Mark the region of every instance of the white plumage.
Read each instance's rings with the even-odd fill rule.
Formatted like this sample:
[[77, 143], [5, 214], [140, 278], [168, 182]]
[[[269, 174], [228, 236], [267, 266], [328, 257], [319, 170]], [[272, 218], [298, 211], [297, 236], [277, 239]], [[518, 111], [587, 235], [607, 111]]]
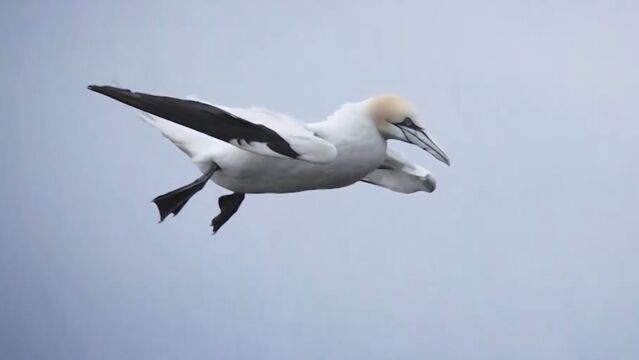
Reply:
[[[160, 209], [162, 219], [169, 213], [176, 214], [194, 193], [198, 191], [209, 178], [217, 184], [242, 196], [226, 202], [233, 205], [226, 205], [220, 200], [224, 222], [237, 210], [246, 193], [284, 193], [308, 190], [344, 187], [359, 181], [363, 181], [403, 193], [422, 191], [432, 192], [435, 188], [435, 180], [427, 170], [406, 160], [398, 153], [387, 147], [387, 140], [396, 139], [417, 145], [448, 165], [448, 157], [428, 136], [418, 120], [414, 107], [400, 97], [389, 95], [371, 98], [361, 102], [344, 104], [323, 122], [306, 124], [286, 115], [263, 108], [237, 108], [210, 104], [193, 97], [183, 100], [144, 94], [116, 88], [91, 86], [91, 89], [143, 110], [139, 117], [160, 130], [162, 134], [188, 155], [204, 175], [193, 183], [157, 198], [156, 203]], [[233, 208], [230, 214], [224, 214], [225, 208]]]

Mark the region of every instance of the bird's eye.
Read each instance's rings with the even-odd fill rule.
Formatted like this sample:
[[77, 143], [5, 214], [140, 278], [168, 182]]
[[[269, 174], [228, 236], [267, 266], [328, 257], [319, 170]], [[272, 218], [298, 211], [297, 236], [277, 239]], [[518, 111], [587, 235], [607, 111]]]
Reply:
[[410, 117], [406, 117], [401, 123], [403, 125], [410, 128], [415, 128], [416, 126], [415, 124]]

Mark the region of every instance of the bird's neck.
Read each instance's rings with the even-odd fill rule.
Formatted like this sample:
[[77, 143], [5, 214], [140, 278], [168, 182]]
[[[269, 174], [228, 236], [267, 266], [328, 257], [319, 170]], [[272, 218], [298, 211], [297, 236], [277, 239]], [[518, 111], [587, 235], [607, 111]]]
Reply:
[[325, 121], [308, 125], [316, 134], [339, 147], [344, 146], [352, 147], [356, 143], [366, 146], [383, 146], [385, 149], [386, 141], [381, 135], [362, 103], [353, 103], [343, 105], [332, 115], [328, 117]]

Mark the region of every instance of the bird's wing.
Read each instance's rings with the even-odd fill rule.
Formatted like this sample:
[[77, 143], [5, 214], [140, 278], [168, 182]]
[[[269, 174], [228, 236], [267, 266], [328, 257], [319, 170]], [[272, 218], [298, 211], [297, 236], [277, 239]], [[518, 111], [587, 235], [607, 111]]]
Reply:
[[[332, 161], [338, 155], [334, 145], [318, 137], [302, 123], [283, 115], [259, 108], [243, 109], [212, 105], [201, 101], [180, 99], [146, 94], [109, 86], [91, 86], [89, 89], [107, 96], [141, 110], [151, 115], [143, 115], [147, 121], [158, 127], [167, 137], [187, 153], [202, 146], [207, 146], [207, 137], [211, 137], [224, 141], [241, 149], [261, 155], [273, 157], [298, 159], [316, 163], [324, 163]], [[175, 126], [168, 125], [166, 120], [172, 122]]]
[[400, 153], [388, 148], [384, 161], [378, 168], [364, 177], [362, 181], [383, 187], [397, 192], [406, 193], [411, 193], [419, 191], [434, 192], [436, 185], [434, 177], [424, 168], [416, 164], [410, 163], [404, 159]]
[[209, 167], [210, 161], [214, 159], [215, 150], [219, 147], [220, 141], [202, 133], [181, 125], [145, 112], [141, 112], [137, 115], [146, 122], [160, 130], [163, 135], [190, 157], [192, 161], [199, 165], [201, 164], [204, 168]]

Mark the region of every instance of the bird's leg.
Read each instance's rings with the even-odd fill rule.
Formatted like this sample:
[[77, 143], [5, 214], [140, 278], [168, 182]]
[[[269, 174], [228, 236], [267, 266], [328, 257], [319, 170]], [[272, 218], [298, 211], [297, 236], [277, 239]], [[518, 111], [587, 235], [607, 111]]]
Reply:
[[218, 203], [221, 211], [212, 221], [211, 225], [213, 228], [214, 235], [221, 227], [224, 224], [233, 216], [238, 209], [244, 199], [245, 195], [244, 193], [233, 193], [231, 194], [222, 196], [218, 199]]
[[213, 164], [208, 171], [194, 181], [186, 185], [162, 195], [161, 195], [152, 200], [156, 205], [160, 213], [160, 223], [170, 214], [177, 215], [179, 212], [192, 196], [203, 188], [206, 183], [219, 168], [216, 164]]

